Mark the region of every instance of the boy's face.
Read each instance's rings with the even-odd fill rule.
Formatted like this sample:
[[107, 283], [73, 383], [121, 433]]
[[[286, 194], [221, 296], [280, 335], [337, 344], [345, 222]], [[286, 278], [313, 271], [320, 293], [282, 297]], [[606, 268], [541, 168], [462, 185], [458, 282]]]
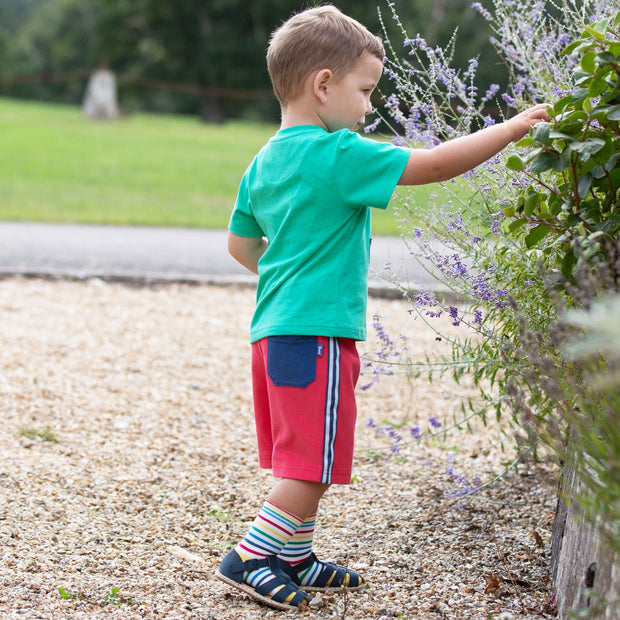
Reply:
[[356, 64], [353, 69], [339, 79], [333, 75], [327, 85], [325, 102], [320, 112], [320, 116], [328, 131], [333, 132], [345, 128], [356, 131], [364, 125], [366, 115], [372, 112], [370, 97], [378, 83], [383, 71], [383, 63], [376, 57], [366, 52]]

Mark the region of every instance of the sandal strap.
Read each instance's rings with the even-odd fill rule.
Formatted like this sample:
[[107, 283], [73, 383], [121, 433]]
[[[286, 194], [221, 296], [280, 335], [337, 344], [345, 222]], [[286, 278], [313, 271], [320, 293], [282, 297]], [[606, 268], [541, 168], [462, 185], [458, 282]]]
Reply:
[[252, 572], [264, 568], [271, 568], [270, 563], [268, 558], [254, 559], [243, 561], [237, 552], [233, 548], [227, 555], [220, 566], [220, 571], [226, 576], [234, 581], [241, 583], [246, 572]]
[[296, 584], [300, 585], [299, 574], [312, 567], [317, 563], [321, 566], [321, 570], [312, 583], [304, 587], [316, 589], [345, 587], [352, 588], [357, 588], [361, 586], [365, 583], [362, 577], [355, 571], [332, 562], [319, 560], [313, 551], [310, 556], [300, 563], [295, 565], [290, 565], [283, 560], [279, 559], [280, 567], [283, 570], [291, 577]]
[[307, 594], [300, 589], [291, 581], [287, 575], [278, 570], [276, 572], [272, 571], [272, 577], [255, 587], [257, 593], [276, 602], [286, 604], [297, 607], [304, 601], [309, 601], [310, 599]]

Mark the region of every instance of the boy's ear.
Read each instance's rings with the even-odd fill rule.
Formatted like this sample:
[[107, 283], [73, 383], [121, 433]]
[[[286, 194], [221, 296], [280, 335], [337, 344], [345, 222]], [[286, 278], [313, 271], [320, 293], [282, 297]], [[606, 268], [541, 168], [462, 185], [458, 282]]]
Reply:
[[321, 103], [325, 103], [327, 96], [327, 92], [330, 81], [333, 79], [333, 72], [329, 69], [325, 68], [318, 71], [315, 75], [313, 82], [313, 91], [315, 95], [320, 101]]

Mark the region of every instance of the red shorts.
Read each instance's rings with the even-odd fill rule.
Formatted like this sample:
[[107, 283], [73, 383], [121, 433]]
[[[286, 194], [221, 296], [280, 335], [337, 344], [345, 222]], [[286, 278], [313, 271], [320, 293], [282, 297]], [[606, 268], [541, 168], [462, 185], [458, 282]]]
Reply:
[[353, 456], [356, 415], [355, 388], [360, 373], [360, 363], [355, 341], [347, 338], [332, 338], [309, 336], [272, 336], [252, 344], [252, 365], [253, 393], [260, 468], [272, 469], [275, 477], [315, 481], [330, 484], [350, 484]]

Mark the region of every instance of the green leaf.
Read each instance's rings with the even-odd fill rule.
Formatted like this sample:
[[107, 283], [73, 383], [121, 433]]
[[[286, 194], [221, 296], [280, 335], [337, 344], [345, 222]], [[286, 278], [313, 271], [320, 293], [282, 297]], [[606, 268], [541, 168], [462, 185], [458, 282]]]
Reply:
[[599, 165], [593, 167], [590, 171], [590, 173], [594, 179], [600, 179], [604, 177], [606, 173], [604, 167]]
[[617, 236], [618, 231], [620, 228], [620, 214], [616, 213], [607, 219], [604, 224], [602, 228], [603, 231], [613, 236]]
[[531, 230], [525, 237], [525, 242], [528, 248], [530, 248], [539, 243], [550, 232], [551, 228], [548, 224], [540, 224]]
[[549, 211], [551, 215], [555, 217], [561, 212], [562, 206], [562, 201], [560, 197], [556, 194], [552, 194], [549, 198]]
[[508, 159], [506, 162], [506, 167], [511, 170], [520, 171], [524, 169], [524, 163], [519, 155], [513, 154]]
[[578, 190], [578, 194], [580, 198], [584, 198], [588, 193], [592, 185], [593, 179], [592, 174], [588, 173], [579, 179], [577, 188]]
[[612, 107], [610, 111], [606, 114], [607, 118], [612, 121], [619, 121], [620, 119], [620, 105], [617, 105]]
[[565, 110], [568, 105], [572, 102], [572, 95], [568, 95], [563, 97], [557, 101], [553, 105], [553, 112], [554, 116], [556, 116]]
[[511, 232], [515, 232], [525, 225], [528, 221], [524, 218], [520, 218], [512, 222], [508, 225], [508, 231]]
[[577, 47], [583, 44], [583, 40], [578, 40], [574, 41], [563, 49], [561, 53], [563, 55], [569, 55], [575, 51]]
[[571, 279], [573, 269], [576, 263], [576, 258], [574, 253], [571, 248], [565, 255], [562, 261], [561, 266], [561, 273], [567, 281]]
[[543, 145], [546, 145], [549, 141], [549, 137], [551, 129], [551, 124], [546, 122], [539, 122], [532, 130], [532, 135], [533, 139]]
[[583, 127], [583, 122], [587, 119], [587, 115], [582, 111], [578, 109], [570, 109], [555, 118], [556, 122], [564, 131], [574, 132], [580, 131]]
[[586, 26], [584, 31], [595, 39], [599, 41], [603, 40], [605, 36], [605, 31], [607, 27], [608, 22], [607, 18], [591, 26]]
[[555, 140], [560, 140], [573, 141], [575, 138], [575, 136], [562, 131], [552, 130], [549, 135], [550, 139]]
[[608, 160], [604, 165], [604, 169], [606, 172], [610, 172], [613, 170], [617, 163], [619, 158], [620, 158], [620, 153], [616, 152], [614, 152], [610, 157]]
[[571, 98], [573, 103], [575, 103], [584, 99], [588, 94], [588, 89], [586, 88], [579, 88], [572, 93]]
[[582, 56], [580, 65], [585, 71], [589, 73], [593, 73], [596, 69], [596, 65], [595, 60], [597, 56], [596, 52], [590, 51]]
[[564, 162], [560, 162], [560, 154], [554, 151], [549, 152], [545, 151], [536, 156], [532, 161], [530, 169], [533, 174], [539, 174], [550, 169], [554, 169], [559, 163], [561, 168]]
[[576, 84], [581, 85], [588, 82], [592, 79], [592, 74], [588, 72], [583, 71], [582, 69], [578, 67], [573, 72], [573, 76]]
[[580, 154], [585, 162], [592, 155], [601, 150], [606, 144], [604, 140], [597, 138], [590, 138], [581, 142], [576, 141], [570, 144], [568, 148], [572, 151]]
[[599, 66], [601, 66], [606, 65], [610, 63], [614, 63], [616, 58], [615, 54], [614, 54], [609, 51], [605, 52], [603, 52], [598, 54], [598, 62]]
[[588, 92], [589, 96], [593, 98], [598, 96], [607, 90], [608, 86], [607, 82], [603, 79], [593, 79], [588, 88]]
[[592, 117], [600, 121], [604, 124], [608, 121], [620, 120], [620, 119], [616, 118], [609, 118], [610, 113], [613, 116], [611, 117], [620, 115], [620, 105], [604, 105], [597, 107]]
[[523, 212], [526, 217], [530, 217], [534, 211], [534, 210], [538, 204], [539, 200], [539, 194], [536, 192], [530, 192], [525, 199], [524, 204]]
[[528, 135], [525, 136], [525, 137], [518, 141], [515, 145], [519, 147], [526, 147], [534, 145], [534, 140]]

